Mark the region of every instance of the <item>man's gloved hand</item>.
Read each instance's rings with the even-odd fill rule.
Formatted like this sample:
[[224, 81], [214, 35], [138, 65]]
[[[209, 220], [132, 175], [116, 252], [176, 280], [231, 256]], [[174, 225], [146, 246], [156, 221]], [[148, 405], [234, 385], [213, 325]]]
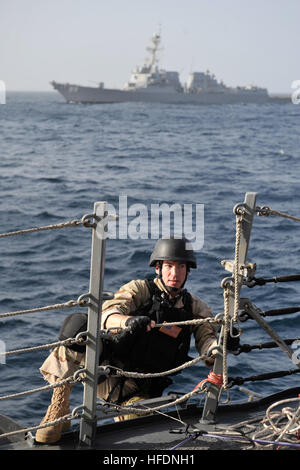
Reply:
[[[206, 353], [209, 351], [210, 351], [210, 356], [204, 361], [206, 366], [209, 367], [210, 367], [214, 364], [215, 358], [216, 352], [217, 354], [217, 347], [218, 345], [217, 340], [214, 340], [210, 345], [207, 350]], [[216, 349], [212, 349], [215, 347]]]
[[145, 316], [135, 316], [128, 318], [125, 323], [125, 326], [129, 328], [130, 329], [130, 333], [132, 334], [149, 331], [151, 328], [151, 323], [152, 323], [149, 317]]

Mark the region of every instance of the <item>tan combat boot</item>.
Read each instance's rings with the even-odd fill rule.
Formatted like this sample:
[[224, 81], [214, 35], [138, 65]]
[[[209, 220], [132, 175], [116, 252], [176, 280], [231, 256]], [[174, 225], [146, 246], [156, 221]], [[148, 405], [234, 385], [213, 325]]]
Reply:
[[[53, 421], [66, 415], [70, 413], [70, 406], [69, 399], [71, 390], [73, 385], [68, 384], [58, 387], [54, 388], [50, 406], [48, 408], [45, 416], [41, 422], [40, 425]], [[37, 430], [35, 438], [36, 441], [42, 443], [54, 443], [60, 440], [62, 431], [68, 430], [70, 426], [70, 421], [63, 422], [43, 428]]]

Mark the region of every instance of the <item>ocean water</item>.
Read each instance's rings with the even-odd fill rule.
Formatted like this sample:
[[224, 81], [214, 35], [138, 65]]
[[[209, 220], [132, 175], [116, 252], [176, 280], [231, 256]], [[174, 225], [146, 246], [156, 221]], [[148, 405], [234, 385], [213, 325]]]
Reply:
[[[120, 196], [126, 196], [128, 207], [140, 204], [150, 210], [152, 204], [204, 205], [204, 246], [197, 252], [198, 270], [190, 273], [187, 287], [210, 305], [215, 314], [223, 311], [222, 279], [227, 276], [220, 262], [234, 257], [235, 223], [232, 209], [235, 204], [244, 201], [245, 192], [257, 192], [257, 204], [300, 217], [300, 150], [299, 139], [300, 107], [292, 104], [279, 105], [185, 106], [151, 104], [67, 105], [55, 92], [49, 93], [8, 93], [6, 105], [0, 105], [0, 233], [74, 220], [92, 212], [94, 202], [105, 200], [118, 211]], [[0, 313], [45, 306], [74, 299], [89, 289], [91, 230], [81, 227], [36, 233], [0, 239]], [[284, 218], [255, 216], [247, 261], [257, 263], [257, 277], [269, 277], [299, 273], [299, 223]], [[105, 289], [111, 291], [132, 279], [143, 278], [152, 274], [148, 262], [155, 240], [144, 234], [143, 238], [112, 239], [107, 241]], [[0, 319], [0, 344], [6, 351], [54, 342], [63, 320], [71, 309], [36, 313]], [[46, 385], [38, 369], [49, 352], [44, 350], [9, 356], [0, 364], [1, 378], [1, 396]], [[229, 357], [229, 375], [244, 377], [272, 371], [295, 369], [295, 365], [277, 348]], [[300, 305], [300, 286], [297, 282], [271, 284], [251, 289], [243, 287], [242, 294], [263, 310]], [[49, 404], [50, 391], [0, 402], [0, 412], [26, 425], [37, 425]], [[188, 392], [209, 372], [205, 365], [197, 365], [176, 377], [170, 389]], [[298, 375], [283, 378], [244, 384], [248, 388], [265, 395], [300, 384]], [[284, 338], [299, 338], [299, 313], [286, 316], [270, 317], [266, 320]], [[271, 340], [261, 328], [250, 320], [242, 324], [241, 343], [254, 344]], [[80, 403], [83, 389], [80, 385], [74, 388], [72, 402], [74, 406]], [[248, 399], [235, 387], [231, 391], [231, 400]]]

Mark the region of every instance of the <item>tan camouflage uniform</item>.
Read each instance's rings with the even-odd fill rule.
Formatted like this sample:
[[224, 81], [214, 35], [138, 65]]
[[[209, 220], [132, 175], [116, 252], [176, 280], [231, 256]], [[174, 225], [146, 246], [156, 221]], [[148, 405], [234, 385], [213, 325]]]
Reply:
[[[117, 314], [130, 315], [147, 302], [150, 296], [149, 290], [144, 280], [134, 280], [122, 286], [114, 295], [114, 298], [103, 303], [101, 327], [106, 329], [106, 320], [110, 315]], [[77, 352], [63, 346], [59, 346], [53, 350], [42, 365], [40, 370], [46, 380], [52, 384], [58, 380], [61, 380], [73, 375], [80, 367], [84, 365], [85, 354]], [[190, 327], [195, 339], [195, 345], [200, 355], [204, 354], [216, 339], [214, 326], [210, 323], [203, 323], [197, 326], [193, 325]], [[192, 311], [195, 319], [200, 318], [212, 317], [212, 313], [208, 306], [197, 296], [192, 294]], [[102, 383], [98, 385], [98, 397], [106, 399], [114, 384], [116, 379], [110, 377]], [[136, 388], [134, 381], [130, 379], [126, 379], [123, 391], [124, 396], [129, 392], [134, 392]], [[166, 291], [161, 281], [157, 277], [154, 281], [161, 290]], [[180, 308], [184, 306], [181, 298], [176, 302], [175, 307]], [[121, 363], [116, 365], [123, 366]], [[116, 398], [113, 395], [112, 399]]]

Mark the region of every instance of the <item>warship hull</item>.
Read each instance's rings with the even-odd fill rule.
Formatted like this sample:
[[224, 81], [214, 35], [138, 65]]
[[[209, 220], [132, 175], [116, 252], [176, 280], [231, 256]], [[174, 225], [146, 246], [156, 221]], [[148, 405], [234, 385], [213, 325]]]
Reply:
[[51, 83], [54, 89], [60, 93], [68, 103], [97, 104], [103, 104], [133, 102], [172, 104], [206, 105], [211, 104], [219, 105], [224, 104], [255, 103], [259, 104], [272, 103], [282, 103], [290, 101], [288, 97], [282, 96], [271, 96], [267, 94], [251, 91], [240, 91], [236, 88], [231, 92], [213, 92], [193, 93], [170, 91], [156, 89], [152, 90], [148, 88], [131, 90], [129, 91], [125, 90], [96, 87], [91, 87], [78, 85], [58, 83], [53, 81]]

